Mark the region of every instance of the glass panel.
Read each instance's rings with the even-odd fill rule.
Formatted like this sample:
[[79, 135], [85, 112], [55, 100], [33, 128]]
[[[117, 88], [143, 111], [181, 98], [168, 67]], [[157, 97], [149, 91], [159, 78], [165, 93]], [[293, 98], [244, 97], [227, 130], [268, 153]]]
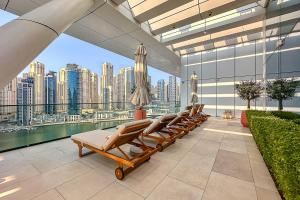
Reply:
[[[107, 104], [76, 104], [75, 106], [79, 108], [79, 113], [75, 115], [73, 113], [74, 110], [67, 104], [55, 104], [33, 105], [16, 105], [0, 106], [0, 118], [2, 122], [0, 125], [0, 152], [8, 150], [45, 142], [58, 139], [69, 137], [74, 134], [99, 129], [105, 129], [114, 127], [125, 122], [133, 120], [134, 106], [130, 103], [122, 102], [114, 102]], [[149, 118], [156, 117], [168, 113], [176, 113], [180, 111], [180, 102], [169, 102], [167, 103], [155, 103], [145, 106]], [[40, 110], [48, 111], [50, 112], [40, 112]]]

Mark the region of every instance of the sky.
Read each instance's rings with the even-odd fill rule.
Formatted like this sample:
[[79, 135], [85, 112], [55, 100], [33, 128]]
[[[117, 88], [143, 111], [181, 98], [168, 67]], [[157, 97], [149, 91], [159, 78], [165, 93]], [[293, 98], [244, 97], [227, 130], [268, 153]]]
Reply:
[[[112, 63], [114, 67], [114, 73], [117, 74], [122, 67], [134, 66], [134, 60], [125, 57], [83, 41], [65, 34], [62, 34], [43, 51], [35, 60], [45, 64], [45, 68], [46, 72], [50, 70], [55, 71], [59, 71], [59, 69], [65, 66], [69, 63], [74, 63], [87, 68], [96, 73], [100, 75], [102, 63], [107, 62], [105, 61]], [[169, 74], [153, 68], [149, 66], [148, 72], [152, 79], [152, 83], [154, 86], [159, 79], [163, 79], [168, 80]], [[14, 19], [18, 17], [13, 14], [7, 12], [0, 9], [0, 26], [1, 26]], [[28, 71], [28, 67], [23, 71], [24, 72]]]

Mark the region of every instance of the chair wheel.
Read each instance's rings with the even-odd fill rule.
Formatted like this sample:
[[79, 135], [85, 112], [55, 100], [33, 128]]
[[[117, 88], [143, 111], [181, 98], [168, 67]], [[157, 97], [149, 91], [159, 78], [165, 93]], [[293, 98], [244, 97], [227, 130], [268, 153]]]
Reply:
[[150, 160], [152, 158], [150, 157], [146, 159], [146, 162]]
[[115, 175], [117, 179], [122, 180], [124, 177], [124, 172], [122, 168], [120, 167], [119, 167], [115, 169]]
[[156, 147], [160, 153], [161, 152], [163, 151], [163, 146], [161, 144], [157, 144]]
[[172, 140], [172, 144], [173, 144], [177, 141], [175, 139], [173, 142]]

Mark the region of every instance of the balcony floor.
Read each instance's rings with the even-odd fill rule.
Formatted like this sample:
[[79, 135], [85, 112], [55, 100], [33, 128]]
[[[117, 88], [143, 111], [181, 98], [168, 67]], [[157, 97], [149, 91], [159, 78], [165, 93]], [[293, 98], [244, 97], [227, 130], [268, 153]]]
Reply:
[[10, 199], [59, 200], [68, 199], [72, 200], [97, 199], [162, 199], [233, 200], [274, 200], [281, 199], [253, 139], [248, 129], [241, 127], [237, 120], [225, 121], [219, 118], [211, 118], [188, 135], [160, 153], [159, 152], [152, 156], [151, 160], [132, 172], [122, 181], [118, 181], [114, 176], [115, 163], [110, 160], [96, 154], [92, 154], [82, 158], [77, 157], [77, 147], [68, 139], [61, 140], [0, 154], [0, 199]]

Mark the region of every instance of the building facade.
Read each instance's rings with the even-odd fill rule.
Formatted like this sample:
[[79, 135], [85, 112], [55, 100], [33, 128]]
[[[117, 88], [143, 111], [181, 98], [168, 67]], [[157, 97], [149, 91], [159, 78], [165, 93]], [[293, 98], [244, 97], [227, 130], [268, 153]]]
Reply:
[[13, 80], [9, 82], [10, 83], [0, 90], [0, 121], [2, 120], [6, 120], [11, 117], [14, 117], [16, 113], [16, 106], [15, 106], [17, 102], [17, 78], [14, 78]]
[[165, 100], [165, 82], [162, 78], [161, 80], [158, 80], [157, 85], [157, 97], [160, 102], [164, 102]]
[[113, 95], [113, 65], [109, 63], [105, 62], [102, 66], [102, 74], [100, 80], [100, 98], [101, 108], [104, 109], [108, 110], [112, 108], [111, 101], [112, 103]]
[[98, 76], [97, 74], [92, 72], [90, 76], [91, 82], [90, 80], [91, 86], [91, 91], [90, 89], [91, 94], [90, 95], [91, 97], [92, 109], [96, 109], [98, 108], [99, 98], [98, 90], [99, 86], [98, 88], [99, 83]]
[[57, 104], [58, 104], [56, 108], [58, 113], [66, 113], [67, 111], [68, 98], [67, 83], [67, 72], [66, 68], [61, 68], [59, 71], [58, 75], [57, 86]]
[[30, 67], [29, 76], [33, 78], [34, 80], [34, 104], [38, 106], [35, 106], [35, 113], [36, 113], [40, 114], [44, 112], [44, 106], [45, 102], [44, 93], [44, 84], [45, 68], [44, 64], [37, 61], [33, 62], [28, 66]]
[[35, 96], [34, 87], [34, 78], [30, 77], [29, 77], [25, 79], [22, 79], [20, 83], [18, 83], [17, 88], [17, 124], [26, 126], [30, 125], [32, 120], [34, 109], [34, 98], [35, 100], [34, 94]]
[[50, 71], [46, 74], [46, 75], [44, 79], [45, 95], [45, 113], [51, 115], [56, 114], [57, 93], [57, 77], [56, 72]]
[[[190, 78], [194, 70], [198, 77], [198, 91], [199, 103], [205, 104], [205, 112], [213, 116], [222, 116], [225, 110], [231, 110], [235, 117], [240, 117], [241, 111], [246, 109], [246, 102], [240, 99], [235, 89], [235, 85], [241, 81], [248, 80], [263, 81], [264, 72], [263, 68], [264, 40], [255, 40], [250, 42], [246, 42], [241, 44], [228, 46], [223, 48], [217, 48], [212, 50], [189, 54], [182, 57], [182, 73], [181, 78], [183, 82], [181, 89], [181, 101], [182, 105], [190, 104], [191, 96]], [[300, 63], [300, 33], [290, 33], [283, 43], [279, 48], [278, 45], [279, 37], [271, 37], [266, 39], [266, 80], [273, 80], [277, 78], [289, 78], [300, 79], [299, 63]], [[251, 101], [251, 108], [260, 110], [264, 109], [271, 110], [277, 110], [277, 101], [261, 97], [255, 101]], [[299, 89], [295, 97], [284, 102], [284, 109], [288, 111], [299, 112], [300, 100]]]
[[71, 115], [80, 115], [80, 109], [81, 97], [80, 90], [81, 92], [80, 83], [80, 73], [81, 71], [78, 65], [74, 64], [68, 64], [66, 68], [67, 74], [67, 83], [68, 103], [68, 114]]
[[90, 109], [91, 107], [91, 102], [92, 104], [91, 97], [91, 73], [89, 69], [85, 68], [81, 68], [80, 71], [80, 75], [79, 79], [80, 79], [79, 87], [80, 91], [80, 95], [81, 109]]
[[124, 99], [126, 103], [130, 102], [131, 97], [134, 89], [135, 89], [135, 85], [134, 68], [132, 67], [126, 67], [125, 70], [125, 76], [124, 80], [125, 84], [125, 95]]
[[169, 76], [168, 92], [168, 98], [169, 102], [173, 102], [173, 104], [176, 100], [177, 94], [177, 80], [175, 76]]

